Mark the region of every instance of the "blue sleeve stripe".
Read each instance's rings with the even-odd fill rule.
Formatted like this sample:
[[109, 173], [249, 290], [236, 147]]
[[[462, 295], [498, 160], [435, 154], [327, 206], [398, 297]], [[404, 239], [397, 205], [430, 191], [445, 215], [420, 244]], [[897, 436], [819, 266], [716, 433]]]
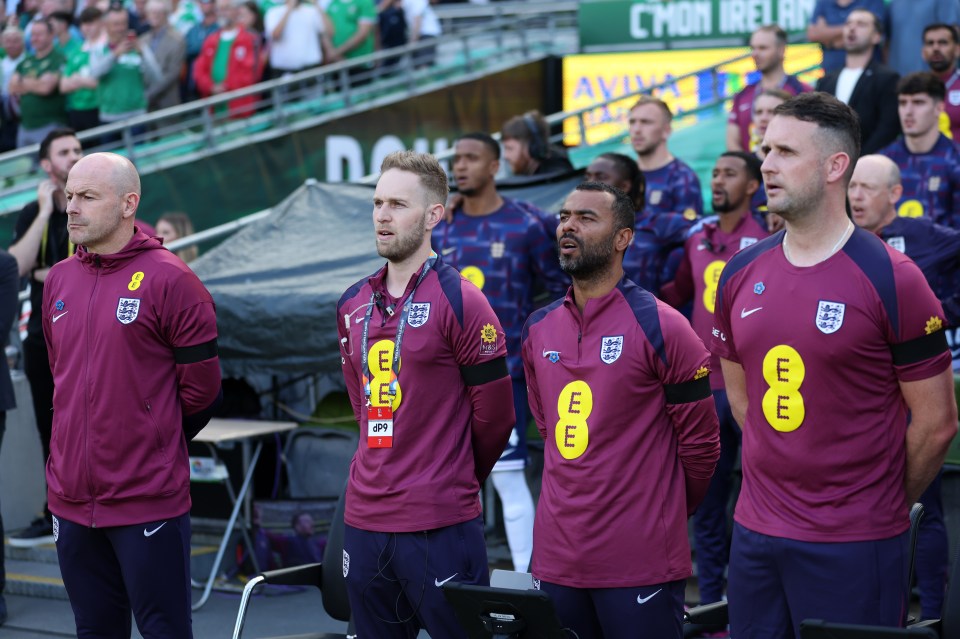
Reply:
[[892, 262], [883, 241], [870, 232], [857, 228], [843, 248], [843, 252], [849, 256], [871, 283], [879, 296], [891, 325], [895, 336], [899, 336], [899, 323], [898, 302]]
[[442, 292], [447, 299], [454, 313], [458, 323], [462, 329], [464, 322], [464, 316], [463, 297], [461, 287], [461, 277], [459, 272], [452, 267], [438, 260], [435, 268]]
[[730, 259], [723, 269], [717, 287], [715, 307], [715, 313], [719, 314], [722, 310], [723, 296], [723, 289], [727, 281], [735, 274], [750, 264], [761, 255], [782, 243], [785, 231], [781, 231], [741, 250]]
[[341, 309], [345, 303], [356, 296], [364, 285], [369, 281], [366, 278], [354, 284], [344, 292], [337, 304], [337, 309], [338, 317], [342, 313]]
[[655, 297], [649, 292], [624, 277], [617, 286], [633, 312], [636, 319], [647, 339], [666, 367], [669, 366], [666, 354], [664, 341]]
[[530, 329], [536, 324], [544, 319], [552, 311], [556, 309], [563, 304], [565, 298], [559, 298], [552, 303], [533, 312], [526, 321], [522, 330], [521, 339], [521, 343], [525, 342], [528, 336]]

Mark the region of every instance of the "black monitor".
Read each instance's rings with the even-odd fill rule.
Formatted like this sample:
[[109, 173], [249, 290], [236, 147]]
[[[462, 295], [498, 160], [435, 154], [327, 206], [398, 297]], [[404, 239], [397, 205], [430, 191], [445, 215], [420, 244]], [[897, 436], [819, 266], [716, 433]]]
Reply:
[[848, 624], [828, 622], [808, 619], [801, 622], [800, 629], [801, 639], [938, 639], [939, 634], [929, 627], [917, 627], [899, 628]]
[[519, 590], [472, 585], [449, 582], [442, 586], [445, 597], [454, 609], [458, 619], [470, 639], [569, 639], [574, 636], [564, 630], [557, 616], [552, 602], [547, 594], [538, 590]]

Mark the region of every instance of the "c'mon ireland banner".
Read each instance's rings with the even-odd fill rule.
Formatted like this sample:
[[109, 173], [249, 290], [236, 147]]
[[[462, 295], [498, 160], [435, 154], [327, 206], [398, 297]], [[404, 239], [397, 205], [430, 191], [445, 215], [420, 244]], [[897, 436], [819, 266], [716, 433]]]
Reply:
[[[729, 100], [746, 85], [759, 81], [760, 76], [746, 46], [655, 52], [603, 53], [566, 56], [563, 61], [563, 110], [567, 112], [613, 100], [585, 114], [586, 144], [597, 144], [626, 134], [628, 109], [636, 102], [636, 95], [620, 100], [616, 98], [655, 87], [650, 93], [666, 101], [676, 117], [721, 99]], [[798, 74], [803, 81], [813, 86], [822, 73], [819, 67], [822, 61], [821, 48], [815, 44], [788, 45], [785, 62], [785, 70], [791, 74]], [[579, 125], [576, 118], [568, 118], [564, 123], [564, 145], [573, 146], [581, 144]], [[691, 124], [697, 120], [693, 117], [674, 122], [676, 126]]]

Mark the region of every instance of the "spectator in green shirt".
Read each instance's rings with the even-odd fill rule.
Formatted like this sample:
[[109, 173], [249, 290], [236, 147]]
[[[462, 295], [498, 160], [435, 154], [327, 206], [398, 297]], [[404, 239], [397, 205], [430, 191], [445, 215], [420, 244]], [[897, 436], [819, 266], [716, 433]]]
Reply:
[[376, 8], [374, 0], [327, 0], [324, 8], [333, 25], [331, 60], [333, 62], [360, 57], [374, 52], [374, 30], [378, 20]]
[[90, 6], [84, 9], [79, 16], [80, 28], [84, 38], [84, 45], [69, 56], [60, 80], [60, 92], [66, 95], [67, 118], [72, 129], [79, 131], [99, 126], [99, 115], [98, 80], [93, 75], [90, 66], [90, 52], [94, 49], [100, 50], [104, 45], [102, 29], [102, 13], [98, 8]]
[[58, 87], [61, 70], [65, 63], [63, 56], [54, 49], [54, 32], [49, 20], [40, 20], [30, 24], [30, 34], [35, 53], [27, 55], [17, 67], [10, 81], [9, 90], [11, 94], [20, 97], [21, 124], [18, 132], [17, 143], [18, 148], [34, 144], [39, 144], [48, 133], [66, 123], [65, 100]]
[[150, 82], [157, 82], [162, 74], [159, 64], [149, 47], [142, 46], [131, 29], [127, 11], [120, 7], [111, 7], [105, 14], [104, 23], [107, 35], [106, 46], [90, 53], [90, 65], [93, 76], [97, 78], [100, 104], [99, 116], [102, 123], [112, 123], [146, 113], [147, 108], [146, 88]]

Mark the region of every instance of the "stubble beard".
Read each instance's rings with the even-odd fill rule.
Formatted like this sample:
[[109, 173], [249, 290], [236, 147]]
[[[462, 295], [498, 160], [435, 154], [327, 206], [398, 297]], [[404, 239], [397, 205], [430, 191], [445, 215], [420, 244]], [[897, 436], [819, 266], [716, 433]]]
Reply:
[[414, 227], [402, 235], [396, 234], [396, 241], [388, 246], [377, 245], [378, 254], [389, 261], [394, 262], [402, 262], [411, 257], [420, 247], [426, 231], [426, 216], [424, 213], [420, 218]]
[[559, 259], [561, 270], [575, 279], [582, 280], [592, 280], [609, 268], [614, 251], [615, 234], [589, 247], [580, 239], [568, 233], [560, 239], [571, 239], [578, 244], [579, 252], [576, 257], [571, 257], [561, 254]]

